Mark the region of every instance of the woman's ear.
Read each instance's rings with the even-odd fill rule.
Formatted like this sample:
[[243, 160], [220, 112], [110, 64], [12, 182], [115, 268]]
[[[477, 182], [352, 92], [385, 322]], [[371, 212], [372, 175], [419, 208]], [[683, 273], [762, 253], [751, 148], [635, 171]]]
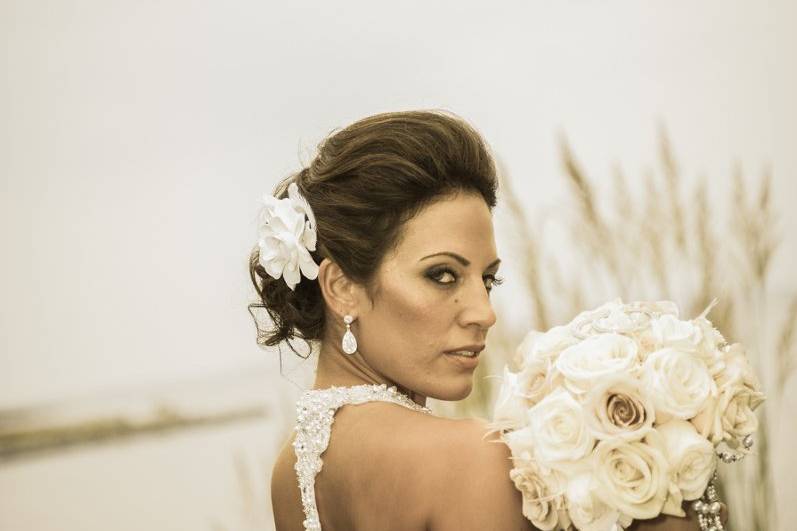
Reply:
[[338, 264], [332, 261], [328, 258], [324, 258], [319, 266], [318, 279], [319, 284], [322, 294], [327, 305], [334, 313], [341, 317], [347, 314], [353, 315], [356, 319], [359, 310], [358, 305], [358, 291], [361, 287], [347, 277]]

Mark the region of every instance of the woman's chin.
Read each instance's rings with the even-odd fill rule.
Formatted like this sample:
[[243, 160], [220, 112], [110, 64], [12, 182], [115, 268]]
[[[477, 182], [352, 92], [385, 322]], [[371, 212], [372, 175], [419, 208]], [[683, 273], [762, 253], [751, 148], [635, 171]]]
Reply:
[[473, 389], [473, 382], [472, 377], [458, 381], [453, 381], [449, 385], [435, 389], [434, 397], [430, 395], [431, 398], [446, 401], [458, 401], [467, 398], [471, 393]]

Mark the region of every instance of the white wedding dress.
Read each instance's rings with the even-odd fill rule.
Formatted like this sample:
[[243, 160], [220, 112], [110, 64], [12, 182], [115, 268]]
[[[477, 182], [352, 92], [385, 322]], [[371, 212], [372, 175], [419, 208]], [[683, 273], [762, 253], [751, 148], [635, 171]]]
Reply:
[[328, 446], [334, 415], [339, 407], [349, 404], [360, 404], [373, 401], [382, 401], [395, 403], [416, 411], [431, 413], [431, 409], [419, 405], [397, 391], [395, 387], [388, 387], [384, 384], [364, 385], [348, 387], [333, 387], [326, 389], [313, 389], [305, 391], [297, 403], [297, 412], [296, 435], [293, 444], [297, 460], [295, 465], [305, 517], [303, 524], [305, 530], [320, 531], [321, 527], [315, 497], [314, 483], [316, 475], [321, 471], [323, 464], [321, 456]]

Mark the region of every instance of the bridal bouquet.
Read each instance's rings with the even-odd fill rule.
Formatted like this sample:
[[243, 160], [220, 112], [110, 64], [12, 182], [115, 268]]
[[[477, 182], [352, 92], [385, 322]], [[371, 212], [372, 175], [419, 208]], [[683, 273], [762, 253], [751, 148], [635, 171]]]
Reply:
[[[753, 411], [765, 398], [740, 344], [729, 345], [706, 317], [711, 305], [696, 319], [680, 320], [677, 306], [670, 301], [623, 303], [619, 299], [578, 315], [571, 323], [544, 332], [530, 331], [516, 351], [517, 373], [504, 368], [504, 377], [491, 424], [511, 450], [513, 463], [510, 477], [523, 496], [523, 514], [540, 530], [620, 531], [636, 519], [650, 519], [662, 514], [684, 516], [682, 501], [704, 499], [694, 503], [702, 528], [719, 525], [719, 506], [711, 483], [719, 457], [726, 462], [736, 461], [750, 450], [757, 421]], [[717, 452], [721, 443], [734, 451]]]

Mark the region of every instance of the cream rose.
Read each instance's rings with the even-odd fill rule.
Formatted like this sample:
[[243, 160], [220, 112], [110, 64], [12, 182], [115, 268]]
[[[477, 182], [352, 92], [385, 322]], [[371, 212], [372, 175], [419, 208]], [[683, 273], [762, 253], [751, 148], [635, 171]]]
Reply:
[[760, 390], [760, 383], [751, 366], [746, 355], [746, 351], [742, 345], [736, 343], [726, 347], [721, 353], [723, 357], [723, 369], [717, 376], [717, 381], [718, 385], [736, 381], [743, 385], [747, 386], [754, 390]]
[[642, 441], [627, 442], [616, 438], [599, 442], [593, 454], [594, 477], [597, 484], [595, 492], [600, 499], [608, 505], [615, 507], [622, 513], [636, 519], [646, 519], [655, 517], [660, 513], [668, 496], [670, 480], [668, 476], [668, 464], [665, 457], [659, 447]]
[[704, 492], [716, 466], [716, 458], [713, 445], [705, 438], [699, 435], [692, 424], [680, 419], [672, 419], [667, 422], [658, 426], [657, 429], [662, 438], [666, 456], [671, 468], [671, 472], [674, 476], [674, 481], [680, 490], [685, 500], [692, 500], [699, 498]]
[[698, 317], [692, 321], [701, 331], [702, 338], [699, 346], [694, 353], [702, 360], [709, 370], [710, 374], [716, 379], [717, 375], [725, 368], [725, 356], [721, 348], [725, 344], [725, 340], [718, 330], [715, 329], [711, 322], [703, 317]]
[[569, 479], [566, 492], [567, 498], [569, 504], [568, 513], [574, 525], [581, 531], [606, 531], [616, 524], [620, 516], [619, 511], [613, 509], [598, 498], [594, 492], [594, 484], [592, 474], [588, 472], [575, 475]]
[[653, 425], [655, 418], [655, 412], [653, 404], [647, 393], [640, 385], [638, 379], [621, 374], [617, 376], [607, 378], [595, 386], [587, 395], [583, 403], [587, 421], [595, 437], [599, 439], [605, 439], [617, 437], [627, 440], [640, 440], [649, 432]]
[[739, 447], [743, 438], [757, 430], [758, 420], [753, 411], [764, 401], [765, 397], [760, 391], [760, 384], [747, 359], [744, 348], [737, 343], [723, 349], [722, 353], [724, 357], [722, 369], [715, 377], [718, 388], [717, 396], [712, 398], [698, 415], [691, 421], [699, 433], [715, 444], [725, 440], [733, 447]]
[[710, 440], [715, 445], [724, 440], [732, 447], [742, 449], [741, 441], [747, 436], [755, 432], [758, 426], [758, 420], [754, 411], [765, 399], [764, 394], [736, 380], [724, 383], [719, 389], [719, 394], [717, 398], [712, 398], [703, 410], [691, 421], [699, 433]]
[[595, 441], [585, 421], [583, 408], [564, 388], [557, 388], [536, 405], [530, 409], [528, 415], [530, 432], [533, 438], [534, 453], [538, 462], [548, 466], [554, 466], [563, 462], [574, 462], [584, 457], [592, 450]]
[[531, 427], [527, 426], [526, 427], [502, 434], [502, 439], [509, 448], [514, 462], [533, 461], [535, 457], [534, 431]]
[[619, 333], [632, 330], [639, 325], [623, 307], [618, 307], [609, 311], [608, 315], [604, 317], [600, 317], [592, 321], [592, 327], [595, 331], [607, 333]]
[[630, 373], [635, 371], [640, 365], [637, 353], [637, 345], [632, 339], [618, 334], [611, 333], [594, 335], [564, 350], [557, 359], [555, 365], [556, 369], [561, 372], [565, 379], [565, 386], [576, 395], [587, 392], [598, 379], [618, 373], [626, 372]]
[[691, 419], [707, 404], [710, 397], [716, 395], [716, 385], [704, 363], [693, 354], [672, 348], [665, 348], [651, 353], [645, 361], [642, 379], [654, 404], [658, 421], [663, 422], [671, 416], [683, 419]]
[[494, 405], [491, 427], [497, 429], [514, 429], [526, 425], [526, 415], [528, 407], [521, 393], [518, 374], [512, 372], [505, 366], [504, 368], [503, 377], [499, 393]]
[[720, 415], [718, 411], [718, 397], [710, 397], [707, 401], [702, 410], [693, 418], [688, 420], [695, 428], [700, 435], [708, 440], [715, 445], [723, 440], [723, 433]]
[[650, 326], [651, 334], [656, 342], [658, 348], [670, 347], [688, 351], [694, 351], [699, 347], [703, 338], [701, 329], [690, 321], [683, 321], [672, 315], [666, 314], [652, 321]]
[[532, 406], [539, 402], [544, 396], [552, 390], [553, 386], [552, 377], [554, 376], [550, 373], [548, 363], [544, 360], [538, 359], [534, 359], [527, 362], [517, 376], [518, 391], [525, 400], [528, 407]]
[[528, 519], [541, 531], [551, 531], [558, 527], [566, 528], [568, 522], [559, 520], [566, 517], [565, 505], [563, 493], [558, 487], [562, 480], [556, 476], [556, 471], [546, 475], [542, 473], [540, 468], [531, 461], [520, 464], [510, 471], [510, 476], [515, 486], [522, 494], [522, 513]]
[[733, 447], [738, 447], [739, 443], [747, 436], [755, 432], [758, 426], [758, 420], [754, 411], [764, 400], [764, 394], [745, 386], [741, 386], [734, 389], [729, 386], [720, 391], [719, 404], [719, 410], [723, 412], [720, 418], [723, 434], [723, 438], [729, 441]]
[[515, 349], [513, 360], [514, 366], [518, 367], [522, 367], [524, 363], [525, 363], [532, 358], [533, 347], [538, 337], [543, 335], [544, 333], [536, 330], [530, 330], [524, 337]]
[[704, 364], [707, 368], [710, 374], [716, 381], [719, 376], [725, 369], [725, 361], [723, 353], [719, 350], [711, 350], [699, 349], [694, 353]]
[[701, 346], [704, 351], [716, 351], [726, 342], [724, 337], [722, 335], [713, 325], [709, 320], [704, 317], [699, 317], [693, 320], [693, 322], [701, 330], [702, 340]]
[[516, 358], [519, 359], [521, 367], [525, 367], [526, 363], [533, 363], [542, 360], [552, 364], [555, 360], [564, 349], [578, 342], [577, 338], [573, 336], [568, 326], [556, 326], [544, 333], [533, 331], [529, 332], [516, 350]]

